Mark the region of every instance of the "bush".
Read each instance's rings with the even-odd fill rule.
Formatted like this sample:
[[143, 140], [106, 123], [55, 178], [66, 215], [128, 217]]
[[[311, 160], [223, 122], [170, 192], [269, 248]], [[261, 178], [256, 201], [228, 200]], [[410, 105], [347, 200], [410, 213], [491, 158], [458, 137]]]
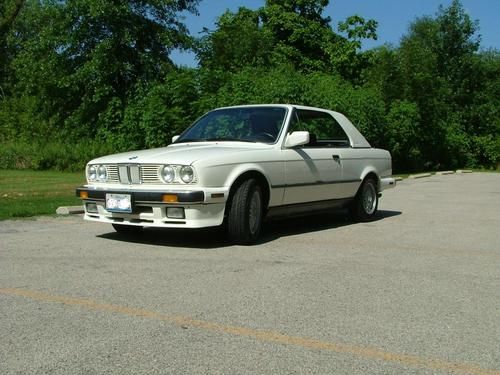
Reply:
[[304, 104], [322, 108], [329, 109], [340, 112], [347, 116], [360, 131], [370, 143], [373, 147], [382, 147], [384, 144], [384, 104], [381, 95], [375, 90], [365, 87], [355, 87], [338, 76], [321, 73], [307, 75], [304, 80], [304, 85], [306, 89], [304, 96]]
[[487, 135], [483, 136], [476, 136], [472, 138], [472, 143], [474, 151], [473, 154], [473, 161], [469, 164], [473, 167], [477, 167], [498, 168], [500, 161], [500, 138], [492, 135]]
[[404, 101], [397, 101], [392, 104], [386, 117], [386, 127], [385, 140], [388, 148], [392, 155], [393, 161], [393, 167], [395, 171], [404, 171], [408, 172], [422, 169], [422, 160], [419, 145], [421, 137], [419, 132], [420, 126], [420, 116], [417, 105], [415, 103]]
[[22, 169], [45, 170], [51, 169], [61, 171], [82, 171], [88, 161], [96, 157], [101, 156], [117, 151], [107, 144], [101, 144], [88, 140], [76, 144], [66, 143], [50, 143], [46, 144], [38, 143], [12, 142], [0, 144], [0, 164], [2, 169]]
[[162, 81], [138, 87], [135, 93], [130, 99], [124, 114], [124, 119], [113, 131], [103, 135], [107, 139], [117, 145], [122, 150], [167, 146], [171, 141], [172, 136], [177, 135], [185, 129], [201, 114], [197, 105], [199, 94], [196, 87], [195, 71], [186, 69], [173, 72]]

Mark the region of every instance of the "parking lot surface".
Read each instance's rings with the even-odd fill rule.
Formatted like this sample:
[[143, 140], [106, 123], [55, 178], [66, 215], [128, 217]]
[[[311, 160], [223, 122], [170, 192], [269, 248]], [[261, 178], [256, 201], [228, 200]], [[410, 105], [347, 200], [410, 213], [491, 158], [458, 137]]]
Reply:
[[78, 216], [0, 222], [0, 374], [448, 374], [500, 374], [500, 173], [477, 173], [439, 176], [403, 182], [382, 197], [376, 222], [352, 224], [343, 212], [266, 223], [262, 242], [252, 247], [230, 246], [218, 230], [190, 231], [147, 230], [139, 236], [125, 237], [116, 234], [110, 225], [85, 222]]

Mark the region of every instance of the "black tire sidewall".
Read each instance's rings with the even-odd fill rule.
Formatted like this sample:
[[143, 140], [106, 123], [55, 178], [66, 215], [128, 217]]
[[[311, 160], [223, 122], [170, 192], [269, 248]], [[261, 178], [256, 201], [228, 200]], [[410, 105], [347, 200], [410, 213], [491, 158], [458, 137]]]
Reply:
[[[263, 197], [261, 188], [255, 179], [249, 179], [242, 182], [236, 189], [230, 201], [229, 212], [227, 218], [227, 229], [229, 238], [237, 244], [249, 245], [255, 242], [261, 233], [263, 217]], [[249, 215], [252, 196], [256, 191], [259, 195], [260, 207], [260, 213], [258, 219], [257, 226], [254, 232], [251, 231], [250, 226], [250, 220]]]

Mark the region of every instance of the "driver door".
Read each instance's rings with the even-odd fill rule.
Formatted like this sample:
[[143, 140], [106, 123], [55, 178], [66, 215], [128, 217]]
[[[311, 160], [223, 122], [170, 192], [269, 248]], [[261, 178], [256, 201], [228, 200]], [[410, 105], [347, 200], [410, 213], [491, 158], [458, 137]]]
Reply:
[[284, 150], [285, 156], [285, 179], [286, 183], [283, 204], [287, 205], [308, 202], [346, 198], [346, 193], [342, 183], [343, 173], [342, 160], [343, 152], [346, 147], [350, 147], [349, 139], [341, 127], [329, 113], [315, 110], [307, 110], [297, 109], [290, 124], [288, 132], [303, 130], [310, 132], [310, 142], [306, 145]]

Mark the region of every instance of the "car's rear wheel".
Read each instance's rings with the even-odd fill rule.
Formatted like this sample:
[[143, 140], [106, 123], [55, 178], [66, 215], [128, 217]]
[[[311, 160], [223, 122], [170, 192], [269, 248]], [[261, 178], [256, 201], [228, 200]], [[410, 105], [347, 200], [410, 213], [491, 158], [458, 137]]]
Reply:
[[139, 233], [143, 230], [143, 227], [141, 226], [128, 225], [118, 224], [112, 224], [112, 225], [116, 232], [124, 234], [128, 234]]
[[263, 216], [263, 198], [262, 189], [255, 179], [248, 179], [239, 185], [236, 190], [231, 199], [227, 219], [227, 230], [230, 240], [237, 244], [248, 245], [254, 243], [260, 235], [262, 226]]
[[377, 211], [378, 207], [378, 196], [377, 185], [376, 180], [370, 177], [364, 180], [356, 196], [354, 201], [349, 208], [350, 214], [352, 218], [356, 221], [368, 221], [373, 220]]

